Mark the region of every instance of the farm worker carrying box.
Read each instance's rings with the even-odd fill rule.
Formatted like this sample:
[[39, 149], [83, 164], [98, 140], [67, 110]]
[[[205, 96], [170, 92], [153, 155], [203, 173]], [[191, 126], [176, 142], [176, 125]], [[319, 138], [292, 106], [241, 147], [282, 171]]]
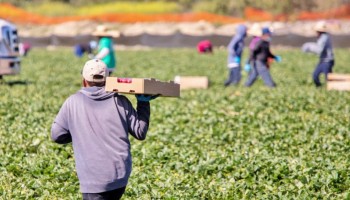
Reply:
[[319, 62], [315, 69], [313, 73], [313, 80], [316, 86], [317, 87], [321, 86], [321, 83], [319, 79], [320, 74], [323, 73], [325, 74], [325, 79], [327, 82], [327, 77], [328, 73], [332, 73], [332, 71], [334, 64], [334, 56], [331, 38], [329, 33], [328, 32], [327, 22], [321, 21], [315, 25], [314, 29], [317, 33], [318, 37], [317, 43], [305, 43], [301, 49], [305, 52], [309, 52], [314, 53], [319, 55]]
[[266, 86], [271, 87], [275, 87], [276, 85], [273, 81], [267, 66], [268, 66], [268, 59], [271, 58], [275, 59], [277, 62], [281, 62], [281, 58], [282, 57], [273, 55], [270, 50], [270, 42], [272, 38], [272, 33], [269, 28], [265, 27], [266, 28], [262, 28], [262, 34], [261, 38], [255, 45], [250, 56], [248, 63], [252, 62], [253, 60], [254, 64], [252, 67], [251, 65], [251, 70], [249, 74], [247, 82], [246, 81], [245, 86], [250, 87], [255, 81], [259, 75], [260, 75], [264, 82]]
[[119, 37], [119, 32], [109, 30], [106, 26], [102, 25], [98, 26], [95, 32], [93, 32], [93, 35], [98, 37], [99, 41], [98, 48], [98, 54], [94, 57], [97, 59], [101, 59], [107, 66], [108, 75], [113, 74], [111, 73], [115, 71], [117, 63], [117, 59], [116, 59], [113, 45], [113, 41], [112, 38], [115, 37]]
[[247, 27], [243, 25], [238, 25], [236, 29], [236, 33], [234, 37], [231, 40], [227, 48], [228, 52], [228, 62], [227, 66], [229, 69], [229, 76], [227, 80], [226, 80], [224, 84], [227, 88], [230, 84], [237, 84], [240, 82], [241, 78], [241, 57], [243, 52], [244, 46], [244, 38], [246, 37], [247, 33]]
[[73, 146], [77, 172], [80, 184], [80, 189], [83, 194], [83, 199], [119, 199], [124, 193], [132, 168], [130, 148], [129, 134], [139, 140], [144, 140], [149, 127], [150, 111], [150, 105], [149, 101], [155, 98], [154, 96], [136, 95], [137, 101], [137, 110], [134, 109], [130, 101], [124, 96], [113, 93], [106, 92], [104, 88], [107, 71], [105, 63], [98, 59], [94, 59], [86, 62], [82, 71], [83, 81], [83, 88], [79, 91], [67, 99], [62, 106], [51, 127], [51, 136], [52, 140], [60, 144], [64, 144], [72, 142]]

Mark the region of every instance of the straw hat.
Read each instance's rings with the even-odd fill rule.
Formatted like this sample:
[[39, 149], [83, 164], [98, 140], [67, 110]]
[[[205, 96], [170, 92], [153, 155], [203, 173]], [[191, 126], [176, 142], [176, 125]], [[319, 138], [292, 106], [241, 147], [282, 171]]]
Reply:
[[328, 27], [326, 22], [324, 21], [320, 21], [314, 26], [314, 30], [318, 32], [328, 32]]
[[255, 23], [255, 24], [252, 25], [249, 29], [247, 33], [252, 36], [258, 37], [262, 36], [262, 28], [260, 24]]
[[103, 36], [108, 37], [119, 37], [120, 35], [119, 31], [113, 31], [111, 30], [107, 27], [103, 25], [98, 25], [100, 26], [97, 26], [95, 31], [91, 34], [94, 36], [98, 36], [103, 37]]

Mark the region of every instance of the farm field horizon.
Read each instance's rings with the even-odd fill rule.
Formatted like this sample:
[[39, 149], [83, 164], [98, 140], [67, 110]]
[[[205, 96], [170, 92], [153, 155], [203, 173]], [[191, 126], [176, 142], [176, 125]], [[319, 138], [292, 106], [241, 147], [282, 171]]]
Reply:
[[[149, 132], [145, 141], [137, 141], [131, 137], [131, 149], [133, 157], [133, 170], [125, 193], [122, 199], [350, 199], [350, 161], [347, 156], [350, 149], [350, 92], [328, 91], [324, 88], [314, 88], [311, 75], [318, 60], [317, 56], [302, 53], [299, 49], [271, 49], [277, 55], [281, 55], [283, 59], [281, 63], [273, 63], [271, 69], [272, 76], [277, 85], [275, 89], [266, 88], [260, 78], [250, 89], [243, 86], [248, 74], [242, 70], [243, 77], [240, 85], [224, 88], [223, 84], [228, 74], [226, 63], [227, 54], [225, 50], [215, 49], [213, 55], [200, 55], [193, 49], [173, 49], [154, 49], [142, 51], [125, 50], [116, 52], [118, 62], [117, 69], [112, 76], [127, 77], [150, 77], [165, 81], [173, 80], [176, 75], [188, 76], [209, 76], [210, 86], [208, 90], [189, 90], [181, 92], [181, 98], [159, 98], [151, 102], [151, 120]], [[81, 88], [81, 70], [87, 58], [78, 59], [72, 54], [72, 49], [62, 48], [52, 51], [38, 48], [30, 51], [27, 57], [23, 57], [21, 74], [16, 76], [4, 76], [4, 82], [0, 84], [0, 199], [81, 199], [76, 173], [72, 145], [56, 145], [50, 138], [51, 123], [65, 100]], [[349, 49], [335, 49], [336, 62], [333, 71], [337, 73], [350, 73]], [[131, 95], [126, 95], [135, 107], [136, 99]], [[243, 62], [249, 52], [245, 52]]]

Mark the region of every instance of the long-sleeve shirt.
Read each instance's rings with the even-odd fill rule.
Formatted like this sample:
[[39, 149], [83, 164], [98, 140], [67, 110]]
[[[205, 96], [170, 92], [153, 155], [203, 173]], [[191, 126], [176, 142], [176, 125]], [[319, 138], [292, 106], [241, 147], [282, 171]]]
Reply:
[[244, 39], [246, 36], [247, 27], [243, 25], [239, 25], [237, 28], [235, 36], [233, 37], [227, 47], [228, 53], [228, 65], [229, 65], [236, 62], [235, 59], [237, 57], [241, 58], [244, 48]]
[[319, 55], [320, 61], [321, 62], [329, 62], [334, 61], [334, 56], [332, 44], [330, 36], [328, 33], [321, 33], [316, 43], [312, 42], [308, 42], [303, 44], [302, 49], [302, 51], [307, 53], [310, 52]]
[[256, 44], [252, 51], [251, 56], [250, 54], [249, 62], [253, 60], [258, 60], [263, 62], [266, 63], [268, 62], [268, 58], [272, 58], [274, 59], [277, 57], [271, 53], [270, 48], [270, 43], [264, 40], [260, 39]]
[[135, 110], [129, 100], [123, 96], [105, 92], [104, 88], [96, 87], [91, 87], [82, 89], [67, 99], [62, 106], [52, 125], [51, 132], [51, 136], [52, 140], [58, 143], [63, 144], [72, 142], [73, 146], [77, 172], [80, 184], [80, 189], [82, 193], [96, 193], [108, 191], [126, 186], [130, 175], [132, 167], [129, 137], [129, 133], [138, 140], [144, 140], [148, 130], [150, 115], [150, 107], [149, 102], [137, 102], [137, 110]]
[[320, 61], [323, 62], [329, 62], [334, 60], [334, 56], [332, 44], [330, 36], [328, 33], [322, 33], [319, 37], [317, 41], [317, 48], [313, 49], [315, 50], [314, 53], [318, 54], [320, 57]]

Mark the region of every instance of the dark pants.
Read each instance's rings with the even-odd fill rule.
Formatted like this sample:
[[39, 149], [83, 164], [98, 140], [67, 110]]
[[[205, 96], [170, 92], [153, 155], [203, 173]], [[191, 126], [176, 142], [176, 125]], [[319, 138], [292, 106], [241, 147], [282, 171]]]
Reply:
[[115, 190], [99, 193], [83, 193], [83, 200], [119, 200], [121, 198], [125, 191], [126, 187], [122, 187], [124, 188], [119, 188]]
[[248, 78], [247, 83], [246, 81], [245, 86], [249, 87], [255, 82], [259, 75], [260, 75], [264, 82], [266, 86], [271, 87], [275, 87], [276, 85], [272, 79], [268, 67], [267, 69], [267, 64], [261, 61], [255, 61], [255, 64], [253, 65], [249, 75]]
[[241, 78], [241, 67], [239, 66], [237, 67], [229, 68], [229, 76], [227, 80], [226, 80], [224, 84], [225, 86], [229, 86], [231, 84], [238, 84], [240, 82]]
[[328, 73], [332, 73], [332, 69], [334, 65], [334, 61], [326, 62], [322, 62], [320, 61], [318, 65], [316, 67], [313, 73], [313, 80], [315, 84], [317, 87], [321, 86], [321, 83], [319, 79], [320, 74], [323, 73], [325, 74], [325, 78], [326, 82], [327, 80]]

